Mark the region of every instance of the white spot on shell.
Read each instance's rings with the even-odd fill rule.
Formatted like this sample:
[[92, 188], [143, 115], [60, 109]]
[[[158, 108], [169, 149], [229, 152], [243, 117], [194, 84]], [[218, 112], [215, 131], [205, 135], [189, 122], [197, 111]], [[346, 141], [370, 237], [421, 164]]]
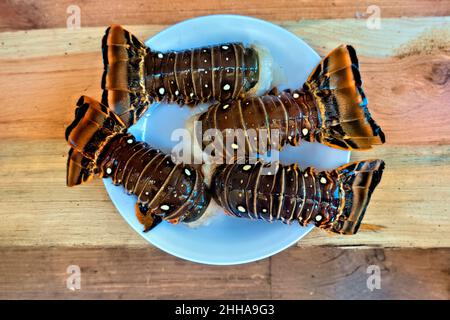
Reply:
[[302, 133], [305, 137], [308, 133], [310, 131], [306, 128], [303, 128], [305, 129], [302, 129]]
[[299, 94], [298, 93], [294, 93], [293, 96], [295, 99], [299, 98]]
[[162, 205], [160, 206], [161, 210], [162, 210], [166, 211], [170, 209], [171, 208], [167, 205]]
[[112, 173], [112, 169], [111, 168], [107, 168], [106, 171], [106, 172], [108, 175]]
[[327, 182], [326, 178], [322, 177], [321, 176], [320, 181], [322, 184], [326, 184]]
[[241, 206], [237, 206], [238, 211], [242, 212], [243, 213], [247, 212], [246, 211], [245, 207]]
[[231, 86], [229, 84], [225, 84], [223, 87], [223, 90], [226, 91], [230, 90]]
[[165, 92], [165, 89], [162, 87], [160, 89], [159, 87], [159, 92], [162, 96]]
[[243, 168], [244, 171], [247, 171], [251, 169], [251, 165], [245, 165]]

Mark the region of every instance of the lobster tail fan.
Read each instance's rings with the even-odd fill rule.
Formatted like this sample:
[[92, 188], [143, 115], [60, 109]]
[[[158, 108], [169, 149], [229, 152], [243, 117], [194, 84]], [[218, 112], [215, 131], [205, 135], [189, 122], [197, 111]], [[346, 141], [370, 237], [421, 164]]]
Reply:
[[340, 190], [343, 194], [341, 198], [343, 202], [340, 206], [340, 212], [330, 227], [330, 231], [341, 234], [355, 234], [358, 230], [370, 200], [372, 194], [374, 190], [379, 183], [381, 179], [385, 163], [381, 160], [368, 160], [347, 164], [333, 171], [338, 175], [338, 181]]
[[321, 122], [321, 127], [316, 136], [317, 141], [333, 147], [347, 150], [358, 149], [364, 150], [385, 142], [385, 136], [381, 129], [374, 121], [367, 107], [368, 102], [363, 90], [358, 61], [354, 47], [347, 45], [341, 45], [324, 58], [311, 74], [304, 87], [312, 96], [317, 107]]
[[102, 46], [104, 69], [101, 86], [103, 90], [102, 103], [110, 107], [122, 120], [128, 127], [134, 124], [146, 110], [150, 103], [146, 90], [145, 83], [145, 58], [149, 50], [145, 45], [129, 32], [118, 25], [111, 25], [106, 31], [102, 41]]
[[94, 100], [88, 97], [83, 96], [78, 100], [74, 120], [66, 129], [65, 137], [71, 148], [69, 151], [67, 167], [67, 185], [72, 186], [77, 185], [90, 180], [93, 176], [96, 169], [95, 164], [96, 158], [110, 137], [116, 133], [125, 130], [125, 126], [121, 120], [105, 106]]
[[84, 156], [79, 152], [72, 148], [70, 148], [68, 155], [67, 168], [66, 181], [66, 185], [70, 187], [84, 183], [89, 181], [92, 179], [95, 172], [94, 162], [90, 159]]

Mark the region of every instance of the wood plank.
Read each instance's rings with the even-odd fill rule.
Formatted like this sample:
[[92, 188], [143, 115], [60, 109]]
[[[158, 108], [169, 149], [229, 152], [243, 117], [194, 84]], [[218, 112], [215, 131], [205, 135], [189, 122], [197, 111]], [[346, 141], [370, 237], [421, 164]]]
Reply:
[[[303, 39], [315, 49], [324, 55], [341, 43], [350, 43], [357, 48], [359, 54], [370, 57], [379, 57], [394, 56], [409, 48], [413, 42], [416, 46], [416, 53], [430, 53], [434, 47], [438, 51], [447, 51], [450, 37], [450, 17], [427, 17], [423, 18], [384, 18], [381, 22], [380, 29], [368, 29], [366, 21], [358, 19], [344, 19], [285, 21], [274, 22]], [[85, 27], [73, 30], [65, 28], [31, 30], [21, 31], [0, 32], [0, 58], [10, 59], [67, 55], [90, 52], [99, 52], [101, 42], [106, 26], [100, 27]], [[124, 25], [127, 29], [141, 39], [146, 40], [167, 27], [167, 25], [152, 24], [150, 25]]]
[[[67, 30], [40, 32], [30, 36], [25, 33], [0, 33], [0, 41], [6, 43], [0, 52], [0, 76], [9, 80], [0, 83], [0, 91], [5, 92], [16, 92], [18, 87], [25, 88], [20, 95], [1, 95], [0, 100], [3, 110], [1, 124], [4, 129], [0, 133], [0, 138], [58, 138], [63, 136], [64, 128], [72, 120], [73, 106], [80, 94], [85, 94], [100, 98], [99, 84], [101, 79], [102, 65], [100, 50], [94, 49], [94, 43], [97, 48], [103, 31], [96, 29], [96, 41], [86, 40], [94, 34], [92, 30], [86, 33], [80, 32], [75, 35], [73, 45], [69, 45]], [[450, 142], [449, 108], [450, 86], [448, 80], [448, 70], [450, 63], [450, 56], [446, 44], [450, 42], [450, 25], [447, 20], [422, 21], [409, 36], [405, 35], [387, 52], [395, 57], [360, 56], [361, 66], [367, 95], [370, 101], [370, 108], [374, 116], [387, 133], [388, 141], [393, 144], [424, 144], [433, 143], [446, 144]], [[381, 43], [380, 35], [374, 35], [370, 38], [355, 35], [358, 51], [365, 52], [373, 51], [372, 43]], [[53, 37], [57, 39], [50, 43], [55, 49], [52, 54], [59, 54], [42, 59], [43, 49], [26, 49], [36, 47], [36, 41], [42, 43]], [[290, 26], [299, 35], [304, 34], [309, 37], [314, 33], [319, 34], [319, 24], [310, 24], [308, 28], [302, 29], [298, 26]], [[329, 37], [323, 36], [313, 40], [312, 45], [322, 53], [328, 52]], [[342, 22], [344, 39], [354, 33], [354, 23]], [[73, 53], [63, 54], [65, 46], [78, 48]], [[426, 33], [427, 26], [433, 26], [435, 33]], [[408, 30], [407, 25], [397, 20], [401, 29]], [[18, 52], [18, 59], [13, 58], [13, 52]], [[149, 27], [150, 33], [159, 28]], [[138, 28], [139, 33], [144, 33], [144, 28]]]
[[[331, 0], [306, 1], [302, 0], [281, 0], [276, 2], [269, 0], [227, 1], [213, 0], [209, 1], [195, 0], [187, 2], [182, 0], [164, 1], [149, 0], [144, 3], [136, 0], [130, 1], [125, 5], [119, 0], [110, 0], [107, 5], [100, 1], [85, 1], [79, 4], [81, 16], [81, 27], [107, 25], [112, 23], [129, 24], [170, 24], [194, 17], [212, 14], [240, 14], [275, 21], [309, 19], [354, 18], [365, 18], [373, 12], [367, 13], [367, 7], [374, 4], [380, 8], [381, 17], [388, 17], [445, 16], [450, 14], [450, 9], [446, 1], [426, 0], [398, 0], [394, 1], [382, 0], [374, 0], [369, 3], [350, 0], [335, 1]], [[13, 0], [0, 2], [0, 31], [9, 30], [21, 30], [65, 27], [69, 16], [68, 7], [75, 4], [72, 0], [52, 1], [48, 0], [34, 1], [30, 0], [24, 1]]]
[[[115, 246], [148, 246], [146, 242], [128, 226], [118, 213], [110, 201], [100, 180], [82, 186], [71, 188], [65, 187], [65, 169], [67, 146], [63, 140], [0, 140], [0, 205], [0, 247], [12, 244], [23, 246], [46, 245], [52, 246], [59, 245], [73, 246], [82, 245]], [[434, 247], [450, 247], [450, 216], [448, 212], [450, 205], [450, 182], [447, 178], [450, 174], [450, 146], [393, 146], [389, 144], [369, 152], [354, 153], [353, 159], [380, 158], [386, 160], [386, 169], [382, 181], [373, 196], [360, 233], [355, 236], [333, 236], [318, 229], [300, 241], [300, 246], [339, 246]]]
[[[206, 266], [183, 261], [151, 248], [106, 248], [42, 247], [10, 247], [0, 249], [0, 299], [9, 299], [170, 299], [339, 299], [449, 299], [449, 271], [450, 251], [446, 249], [358, 250], [327, 248], [291, 248], [269, 259], [254, 263], [230, 267]], [[69, 290], [66, 286], [68, 265], [78, 265], [81, 270], [81, 290]], [[381, 272], [381, 289], [370, 291], [367, 287], [367, 268], [371, 265], [377, 265]]]
[[449, 155], [450, 149], [449, 145], [435, 146], [413, 146], [401, 147], [388, 145], [365, 152], [352, 153], [351, 161], [357, 161], [366, 159], [377, 158], [383, 159], [386, 163], [386, 168], [381, 182], [374, 193], [364, 219], [364, 224], [356, 237], [334, 236], [315, 230], [299, 242], [299, 246], [319, 245], [324, 246], [355, 247], [374, 247], [378, 246], [393, 247], [412, 247], [425, 248], [443, 241], [447, 243], [441, 247], [449, 247], [446, 234], [450, 228], [450, 218], [448, 212], [450, 205], [450, 184], [446, 177], [450, 168]]
[[[241, 266], [225, 267], [210, 267], [183, 261], [151, 247], [143, 249], [105, 248], [49, 248], [45, 247], [27, 248], [8, 247], [0, 249], [0, 299], [7, 299], [133, 299], [245, 299], [251, 297], [255, 299], [270, 299], [269, 263], [267, 259], [263, 261]], [[67, 269], [70, 265], [78, 265], [81, 270], [81, 290], [69, 290], [66, 285]]]
[[[404, 249], [400, 250], [386, 249], [358, 250], [335, 250], [328, 248], [315, 248], [317, 249], [287, 250], [273, 257], [271, 267], [272, 299], [342, 299], [347, 300], [362, 299], [450, 299], [449, 275], [450, 251], [446, 249], [434, 250]], [[374, 272], [367, 269], [371, 266], [379, 267], [381, 279], [381, 288], [370, 290], [367, 285], [368, 277]]]

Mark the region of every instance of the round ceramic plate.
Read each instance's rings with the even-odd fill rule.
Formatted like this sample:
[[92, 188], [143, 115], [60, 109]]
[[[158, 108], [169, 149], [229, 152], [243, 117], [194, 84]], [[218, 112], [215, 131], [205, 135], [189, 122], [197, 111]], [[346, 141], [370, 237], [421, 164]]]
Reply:
[[[108, 178], [104, 182], [111, 199], [120, 213], [133, 229], [153, 245], [177, 257], [200, 263], [220, 265], [228, 265], [245, 263], [265, 258], [277, 253], [297, 242], [311, 230], [313, 226], [301, 227], [296, 223], [289, 226], [279, 222], [270, 223], [259, 221], [235, 218], [224, 215], [220, 208], [208, 225], [195, 228], [190, 227], [184, 224], [174, 225], [164, 222], [150, 232], [144, 234], [143, 227], [136, 219], [134, 209], [136, 198], [125, 194], [121, 186], [114, 186]], [[147, 41], [146, 44], [153, 49], [163, 51], [186, 49], [228, 42], [242, 42], [247, 45], [256, 44], [262, 45], [271, 52], [275, 66], [281, 75], [274, 85], [281, 89], [300, 87], [321, 59], [305, 42], [286, 30], [270, 23], [249, 17], [230, 15], [213, 15], [193, 19], [182, 22], [164, 30]], [[168, 153], [178, 142], [171, 139], [172, 132], [178, 128], [183, 128], [186, 121], [195, 111], [188, 107], [181, 107], [171, 104], [153, 104], [142, 119], [129, 130], [138, 138]], [[330, 169], [348, 162], [349, 152], [334, 149], [315, 143], [303, 142], [299, 148], [286, 147], [280, 154], [281, 163], [298, 163], [302, 166], [314, 166], [320, 169]]]

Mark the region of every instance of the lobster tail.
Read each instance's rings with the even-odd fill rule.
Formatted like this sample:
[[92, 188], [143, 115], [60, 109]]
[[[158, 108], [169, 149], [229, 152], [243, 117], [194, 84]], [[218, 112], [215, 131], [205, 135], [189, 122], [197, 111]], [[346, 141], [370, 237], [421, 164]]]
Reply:
[[329, 230], [336, 233], [345, 234], [355, 234], [358, 230], [370, 200], [372, 194], [381, 179], [384, 168], [384, 162], [381, 160], [367, 160], [365, 161], [355, 162], [342, 166], [334, 171], [338, 176], [337, 181], [338, 181], [340, 190], [343, 194], [339, 209], [339, 213], [331, 224]]
[[348, 150], [357, 149], [369, 149], [374, 145], [384, 144], [385, 136], [381, 129], [374, 121], [367, 107], [367, 99], [362, 88], [362, 84], [357, 56], [353, 47], [349, 45], [341, 45], [324, 58], [311, 74], [304, 86], [305, 90], [311, 94], [316, 105], [320, 119], [320, 129], [316, 134], [316, 141], [337, 148]]
[[104, 69], [101, 86], [103, 90], [102, 103], [110, 107], [122, 120], [128, 127], [134, 124], [146, 110], [150, 103], [146, 90], [145, 83], [145, 57], [149, 50], [145, 45], [129, 32], [118, 25], [111, 25], [106, 31], [102, 41], [102, 46]]
[[88, 97], [82, 96], [78, 101], [74, 121], [67, 127], [65, 135], [66, 140], [72, 148], [69, 151], [67, 167], [67, 185], [72, 186], [77, 185], [90, 180], [96, 172], [96, 158], [110, 137], [116, 133], [125, 130], [125, 126], [121, 120], [105, 106], [94, 100]]

